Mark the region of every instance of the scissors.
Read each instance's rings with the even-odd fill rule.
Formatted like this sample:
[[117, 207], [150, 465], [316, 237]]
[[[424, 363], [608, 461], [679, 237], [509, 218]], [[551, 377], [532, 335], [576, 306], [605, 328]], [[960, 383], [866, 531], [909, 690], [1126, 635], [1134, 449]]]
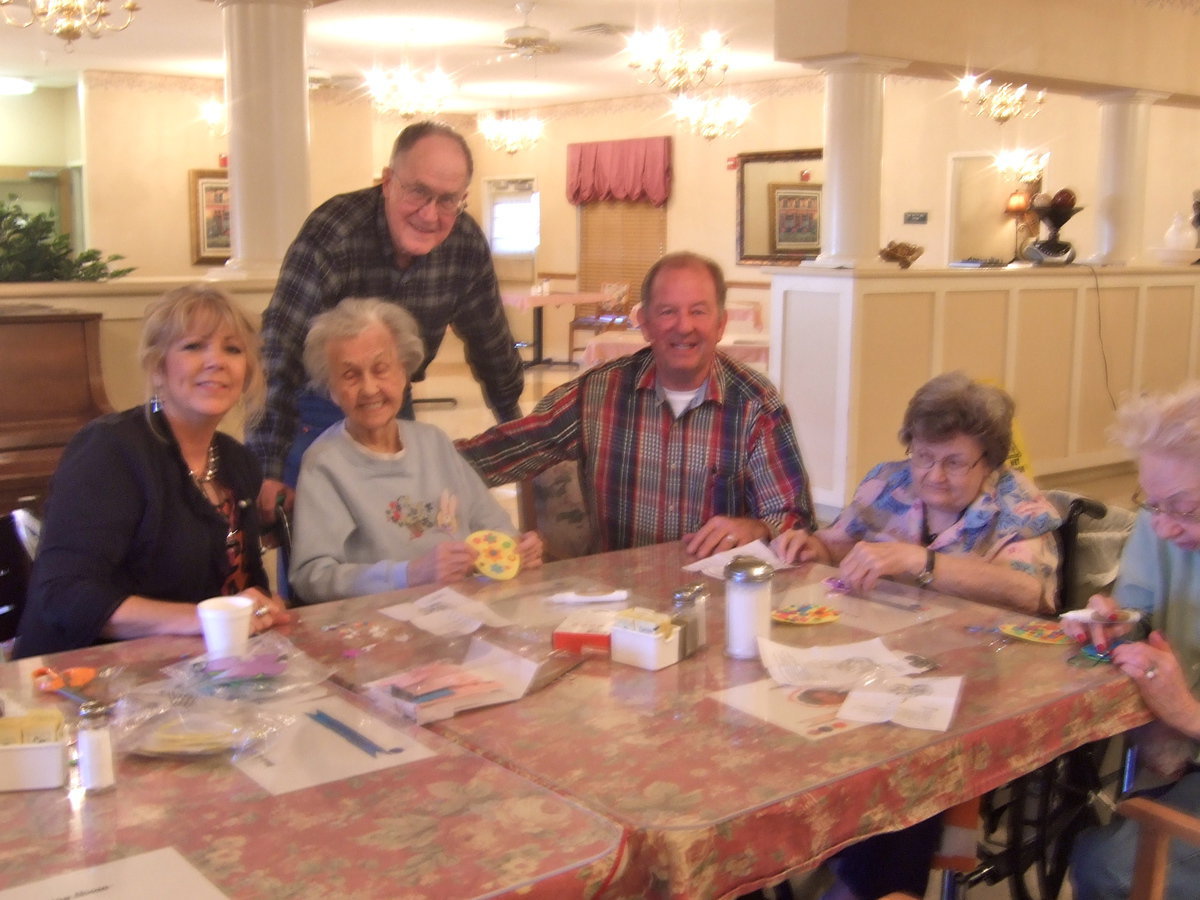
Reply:
[[31, 672], [35, 687], [44, 692], [56, 692], [80, 703], [90, 702], [90, 698], [73, 690], [85, 686], [95, 679], [98, 670], [90, 667], [71, 667], [60, 671], [47, 667], [40, 667]]

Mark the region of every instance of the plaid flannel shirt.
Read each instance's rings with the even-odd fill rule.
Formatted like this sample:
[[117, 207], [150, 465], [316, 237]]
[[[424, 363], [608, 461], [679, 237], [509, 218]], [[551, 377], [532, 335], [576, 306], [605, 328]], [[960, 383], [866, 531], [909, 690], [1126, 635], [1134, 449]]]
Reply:
[[482, 386], [487, 403], [501, 421], [520, 415], [518, 401], [524, 385], [523, 367], [505, 316], [488, 245], [478, 225], [464, 212], [444, 242], [429, 253], [415, 258], [407, 269], [398, 269], [386, 220], [381, 186], [332, 197], [309, 216], [287, 253], [263, 324], [263, 358], [268, 384], [266, 408], [260, 422], [247, 430], [246, 443], [262, 462], [265, 478], [279, 478], [297, 425], [297, 396], [306, 382], [301, 352], [311, 319], [347, 297], [379, 297], [399, 304], [415, 317], [425, 344], [425, 358], [418, 370], [409, 374], [412, 382], [423, 380], [426, 365], [436, 356], [448, 325], [463, 341], [469, 366]]
[[615, 550], [681, 539], [715, 515], [756, 518], [766, 523], [773, 536], [792, 527], [812, 528], [814, 521], [809, 483], [787, 408], [773, 386], [757, 373], [718, 353], [706, 386], [678, 419], [658, 388], [653, 353], [647, 348], [592, 370], [552, 391], [524, 418], [499, 425], [456, 446], [490, 486], [528, 478], [563, 460], [579, 460], [583, 490], [602, 550]]

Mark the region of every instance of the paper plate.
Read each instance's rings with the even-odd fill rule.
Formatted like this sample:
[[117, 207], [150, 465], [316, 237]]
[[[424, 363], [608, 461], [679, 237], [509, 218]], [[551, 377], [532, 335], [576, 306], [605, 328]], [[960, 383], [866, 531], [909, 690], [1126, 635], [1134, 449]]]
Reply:
[[772, 612], [772, 619], [789, 624], [808, 625], [817, 625], [837, 621], [840, 615], [839, 611], [829, 606], [814, 604], [794, 604], [782, 607]]
[[1007, 623], [999, 626], [1000, 632], [1008, 636], [1027, 641], [1037, 643], [1055, 645], [1068, 645], [1074, 643], [1056, 623], [1032, 621], [1023, 624], [1013, 623]]
[[467, 543], [479, 552], [474, 566], [480, 574], [498, 580], [509, 580], [518, 573], [520, 566], [520, 558], [515, 540], [506, 534], [492, 530], [480, 530], [468, 536]]
[[169, 757], [187, 757], [217, 755], [235, 749], [239, 741], [239, 729], [229, 722], [203, 713], [180, 713], [172, 711], [150, 720], [138, 728], [128, 748], [131, 753], [144, 756]]

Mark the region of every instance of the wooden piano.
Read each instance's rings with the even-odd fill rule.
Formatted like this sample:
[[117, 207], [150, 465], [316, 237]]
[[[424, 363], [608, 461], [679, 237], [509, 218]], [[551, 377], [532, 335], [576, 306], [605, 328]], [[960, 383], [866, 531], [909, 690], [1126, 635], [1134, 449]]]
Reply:
[[22, 506], [39, 512], [52, 475], [67, 442], [88, 421], [113, 409], [106, 396], [101, 373], [99, 342], [100, 314], [59, 309], [40, 305], [0, 305], [0, 515]]

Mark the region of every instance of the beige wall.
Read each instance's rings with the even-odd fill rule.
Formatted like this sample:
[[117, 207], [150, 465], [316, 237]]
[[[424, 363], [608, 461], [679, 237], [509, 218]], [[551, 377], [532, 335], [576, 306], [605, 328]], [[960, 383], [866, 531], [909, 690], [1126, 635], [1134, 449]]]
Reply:
[[78, 105], [74, 88], [44, 88], [25, 96], [0, 96], [0, 166], [66, 166], [79, 161]]
[[[220, 93], [217, 80], [89, 73], [82, 93], [83, 154], [72, 152], [73, 95], [68, 91], [39, 91], [30, 98], [7, 98], [0, 109], [0, 165], [84, 158], [90, 245], [122, 254], [146, 276], [204, 272], [190, 263], [187, 199], [187, 169], [215, 167], [227, 140], [198, 119], [199, 103]], [[536, 266], [542, 271], [571, 272], [576, 268], [576, 211], [565, 201], [567, 143], [619, 137], [674, 134], [674, 193], [667, 210], [669, 246], [707, 252], [728, 268], [735, 267], [735, 173], [726, 162], [739, 152], [817, 147], [823, 143], [821, 78], [805, 78], [740, 87], [755, 103], [751, 121], [735, 138], [709, 142], [679, 131], [667, 115], [667, 99], [661, 95], [545, 109], [546, 139], [533, 149], [510, 156], [485, 148], [468, 117], [451, 117], [475, 147], [478, 176], [536, 175], [542, 195], [543, 239]], [[989, 153], [1018, 146], [1051, 151], [1046, 188], [1074, 187], [1085, 209], [1063, 231], [1084, 258], [1095, 248], [1098, 107], [1092, 99], [1052, 92], [1038, 117], [1001, 124], [964, 114], [950, 82], [892, 76], [886, 83], [881, 243], [901, 239], [927, 248], [917, 266], [936, 267], [946, 263], [951, 154]], [[404, 120], [377, 116], [365, 100], [332, 89], [312, 95], [309, 199], [313, 206], [336, 193], [371, 183], [386, 163], [390, 144]], [[1188, 210], [1192, 188], [1200, 188], [1200, 110], [1156, 106], [1151, 112], [1144, 246], [1158, 246], [1174, 212]], [[902, 225], [904, 211], [928, 211], [929, 225]], [[34, 138], [42, 129], [15, 126], [17, 122], [50, 122], [48, 137]], [[758, 269], [749, 266], [733, 277], [759, 279]], [[476, 182], [470, 208], [478, 215], [481, 192]], [[29, 134], [28, 142], [18, 146], [12, 135]]]
[[[215, 167], [228, 142], [199, 119], [199, 104], [220, 94], [219, 80], [88, 72], [82, 92], [82, 154], [72, 154], [73, 95], [68, 91], [42, 91], [0, 104], [0, 166], [50, 152], [34, 143], [22, 150], [12, 143], [9, 122], [52, 121], [49, 142], [59, 160], [84, 157], [89, 246], [124, 255], [140, 276], [203, 275], [207, 269], [190, 265], [187, 170]], [[566, 202], [566, 145], [574, 141], [673, 134], [674, 193], [667, 207], [669, 248], [691, 248], [715, 257], [736, 281], [766, 281], [759, 267], [737, 267], [734, 235], [736, 174], [727, 162], [739, 152], [819, 147], [823, 142], [823, 83], [819, 76], [738, 87], [755, 103], [751, 120], [735, 138], [708, 142], [680, 131], [669, 118], [664, 94], [543, 109], [547, 136], [536, 148], [510, 156], [486, 148], [467, 116], [447, 117], [467, 135], [475, 151], [477, 176], [468, 207], [479, 216], [482, 176], [536, 175], [542, 195], [542, 243], [536, 262], [539, 271], [574, 272], [577, 253], [576, 210]], [[1051, 151], [1046, 188], [1074, 187], [1085, 209], [1062, 232], [1085, 259], [1095, 248], [1099, 115], [1094, 99], [1052, 92], [1038, 117], [999, 124], [964, 114], [950, 81], [890, 76], [885, 85], [883, 186], [879, 241], [902, 240], [926, 247], [917, 268], [937, 268], [947, 263], [950, 157], [962, 153], [989, 153], [1018, 146]], [[336, 193], [369, 184], [385, 166], [391, 142], [405, 121], [377, 115], [363, 98], [333, 88], [312, 94], [309, 197], [312, 207]], [[1189, 209], [1192, 189], [1200, 187], [1200, 111], [1171, 107], [1152, 108], [1144, 246], [1157, 246], [1174, 213]], [[547, 309], [546, 329], [551, 351], [562, 354], [569, 308]], [[902, 225], [904, 211], [928, 211], [928, 225]], [[529, 337], [529, 314], [513, 316], [517, 337]]]

